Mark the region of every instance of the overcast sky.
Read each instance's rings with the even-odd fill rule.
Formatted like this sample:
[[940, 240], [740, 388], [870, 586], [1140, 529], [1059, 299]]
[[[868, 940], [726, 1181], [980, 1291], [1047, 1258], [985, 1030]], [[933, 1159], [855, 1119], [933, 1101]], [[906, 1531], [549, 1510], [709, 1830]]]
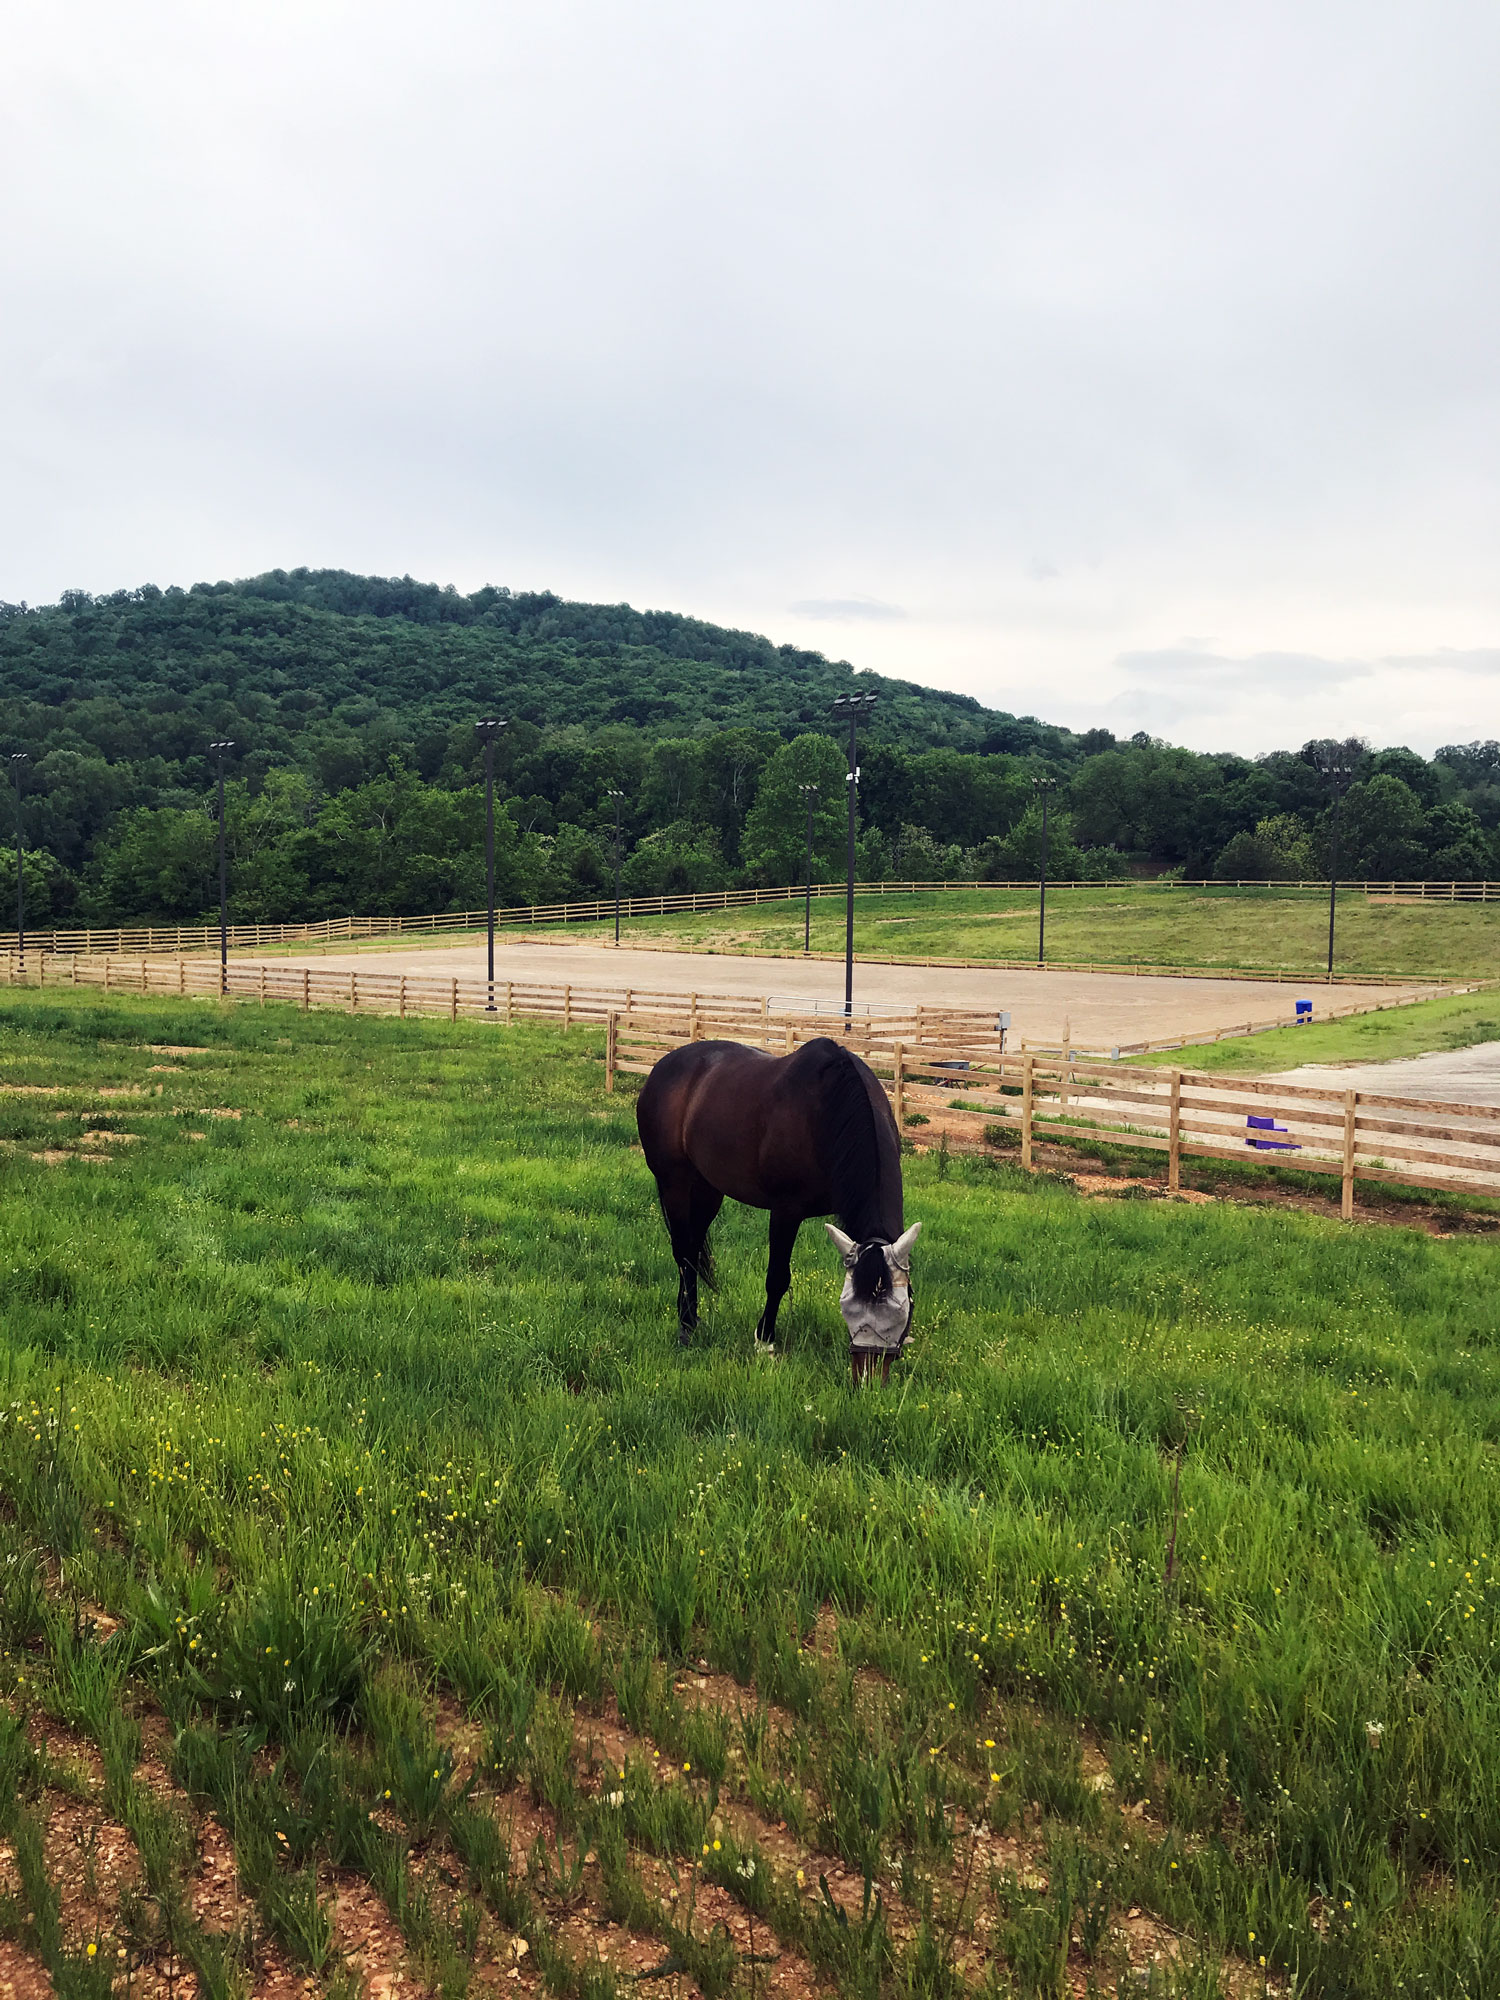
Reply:
[[1249, 752], [1335, 731], [1419, 746], [1500, 733], [1500, 13], [1494, 0], [1095, 0], [859, 0], [631, 0], [260, 0], [233, 8], [155, 0], [9, 0], [0, 104], [0, 598], [224, 577], [307, 563], [684, 610], [1059, 721]]

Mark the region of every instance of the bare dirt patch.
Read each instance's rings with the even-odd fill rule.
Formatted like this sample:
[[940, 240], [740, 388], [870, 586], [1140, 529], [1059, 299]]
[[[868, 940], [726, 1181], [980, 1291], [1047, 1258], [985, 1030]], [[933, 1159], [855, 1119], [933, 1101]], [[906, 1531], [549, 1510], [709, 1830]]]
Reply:
[[1202, 1191], [1188, 1189], [1168, 1190], [1162, 1183], [1141, 1178], [1075, 1172], [1068, 1177], [1081, 1192], [1093, 1198], [1115, 1196], [1130, 1190], [1144, 1191], [1149, 1197], [1198, 1205], [1209, 1203], [1218, 1198]]
[[42, 1966], [23, 1952], [19, 1946], [7, 1940], [0, 1939], [0, 2000], [50, 2000], [54, 1989]]

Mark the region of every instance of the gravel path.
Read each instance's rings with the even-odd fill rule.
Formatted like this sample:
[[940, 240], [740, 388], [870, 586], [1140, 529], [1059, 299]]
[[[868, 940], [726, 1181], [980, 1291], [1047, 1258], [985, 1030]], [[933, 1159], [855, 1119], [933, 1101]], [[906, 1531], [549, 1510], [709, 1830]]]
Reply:
[[1353, 1063], [1346, 1065], [1305, 1065], [1277, 1075], [1283, 1081], [1345, 1090], [1352, 1089], [1384, 1095], [1500, 1107], [1500, 1041], [1491, 1041], [1466, 1048], [1377, 1063]]

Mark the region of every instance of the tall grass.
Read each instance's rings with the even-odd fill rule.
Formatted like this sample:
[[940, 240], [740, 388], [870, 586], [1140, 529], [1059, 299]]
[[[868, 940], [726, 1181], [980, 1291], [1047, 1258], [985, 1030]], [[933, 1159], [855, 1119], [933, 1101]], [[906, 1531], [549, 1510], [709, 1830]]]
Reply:
[[[923, 1221], [915, 1346], [886, 1389], [849, 1391], [832, 1256], [809, 1229], [796, 1262], [782, 1365], [756, 1370], [749, 1351], [764, 1266], [764, 1217], [727, 1211], [699, 1345], [676, 1349], [671, 1265], [627, 1099], [604, 1098], [595, 1036], [24, 994], [0, 1002], [0, 1084], [57, 1087], [58, 1094], [0, 1097], [10, 1124], [0, 1172], [0, 1495], [26, 1535], [8, 1547], [3, 1638], [17, 1672], [47, 1620], [28, 1547], [45, 1542], [126, 1619], [132, 1657], [242, 1750], [382, 1726], [373, 1689], [397, 1661], [442, 1679], [492, 1718], [495, 1765], [538, 1770], [547, 1700], [618, 1697], [662, 1738], [678, 1730], [649, 1662], [703, 1656], [802, 1719], [785, 1753], [819, 1808], [818, 1836], [869, 1872], [893, 1849], [947, 1853], [956, 1800], [1006, 1826], [1033, 1806], [1090, 1877], [1215, 1947], [1297, 1971], [1303, 1993], [1474, 1992], [1500, 1988], [1499, 1592], [1500, 1303], [1487, 1246], [1274, 1211], [1096, 1202], [986, 1162], [909, 1160], [908, 1214]], [[1077, 1750], [1092, 1735], [1108, 1757], [1119, 1797], [1150, 1801], [1133, 1840], [1103, 1833]], [[81, 1147], [103, 1104], [133, 1137], [109, 1163], [44, 1164], [32, 1154]], [[1056, 1923], [997, 1888], [996, 1919], [1050, 1964]], [[837, 1613], [839, 1675], [811, 1674], [803, 1644], [823, 1606]], [[75, 1702], [105, 1730], [110, 1687], [73, 1666]], [[886, 1676], [892, 1698], [873, 1717], [855, 1693], [856, 1669]], [[211, 1794], [233, 1769], [205, 1738], [197, 1781]], [[709, 1730], [683, 1758], [709, 1773], [728, 1747]], [[439, 1760], [433, 1796], [411, 1811], [440, 1815], [449, 1778]], [[302, 1955], [322, 1951], [314, 1898]]]

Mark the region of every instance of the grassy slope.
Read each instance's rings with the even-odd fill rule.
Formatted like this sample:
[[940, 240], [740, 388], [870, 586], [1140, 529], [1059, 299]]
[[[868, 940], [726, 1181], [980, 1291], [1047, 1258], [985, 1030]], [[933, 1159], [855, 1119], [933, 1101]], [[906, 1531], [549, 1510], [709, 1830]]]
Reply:
[[[120, 1592], [148, 1569], [222, 1645], [313, 1583], [384, 1650], [442, 1668], [463, 1629], [478, 1646], [528, 1580], [624, 1621], [651, 1649], [701, 1648], [721, 1666], [770, 1679], [782, 1633], [835, 1604], [848, 1658], [877, 1664], [901, 1690], [907, 1734], [862, 1753], [873, 1791], [837, 1795], [851, 1842], [879, 1802], [918, 1797], [929, 1744], [962, 1763], [987, 1721], [1001, 1741], [1018, 1697], [1103, 1733], [1124, 1791], [1152, 1798], [1147, 1818], [1091, 1818], [1064, 1787], [1048, 1840], [1085, 1842], [1085, 1873], [1223, 1948], [1302, 1967], [1301, 1994], [1493, 1991], [1500, 1976], [1500, 1767], [1496, 1766], [1500, 1310], [1489, 1247], [1264, 1211], [1102, 1203], [986, 1165], [908, 1162], [909, 1214], [923, 1219], [917, 1346], [886, 1392], [848, 1393], [830, 1255], [817, 1230], [803, 1236], [779, 1370], [750, 1365], [764, 1221], [728, 1212], [701, 1346], [682, 1356], [671, 1338], [672, 1273], [626, 1100], [603, 1098], [593, 1038], [62, 996], [6, 995], [1, 1082], [63, 1086], [61, 1096], [0, 1096], [0, 1264], [7, 1273], [0, 1388], [0, 1486], [60, 1547], [106, 1517], [124, 1540]], [[138, 1134], [113, 1164], [45, 1167], [29, 1158], [107, 1123]], [[1183, 1446], [1177, 1583], [1162, 1583], [1175, 1447]], [[226, 1599], [183, 1566], [183, 1549], [220, 1563]], [[47, 1407], [65, 1408], [78, 1430], [48, 1442]], [[200, 1042], [208, 1053], [171, 1059], [143, 1045]]]
[[[1048, 892], [1047, 934], [1048, 957], [1095, 962], [1281, 969], [1314, 975], [1326, 962], [1327, 904], [1316, 895], [1274, 897], [1263, 892], [1091, 888]], [[859, 898], [856, 907], [856, 949], [866, 953], [912, 957], [1023, 958], [1036, 954], [1038, 900], [1033, 892], [983, 890]], [[1369, 904], [1362, 895], [1349, 895], [1338, 906], [1339, 971], [1500, 977], [1500, 905], [1414, 906]], [[704, 947], [801, 949], [804, 919], [800, 905], [774, 905], [734, 912], [633, 919], [626, 927], [630, 935]], [[813, 948], [840, 951], [844, 941], [844, 906], [827, 896], [813, 904]]]
[[1488, 992], [1447, 998], [1336, 1021], [1315, 1021], [1303, 1028], [1274, 1029], [1251, 1037], [1133, 1059], [1161, 1066], [1255, 1075], [1290, 1069], [1305, 1063], [1379, 1062], [1500, 1040], [1500, 993]]

